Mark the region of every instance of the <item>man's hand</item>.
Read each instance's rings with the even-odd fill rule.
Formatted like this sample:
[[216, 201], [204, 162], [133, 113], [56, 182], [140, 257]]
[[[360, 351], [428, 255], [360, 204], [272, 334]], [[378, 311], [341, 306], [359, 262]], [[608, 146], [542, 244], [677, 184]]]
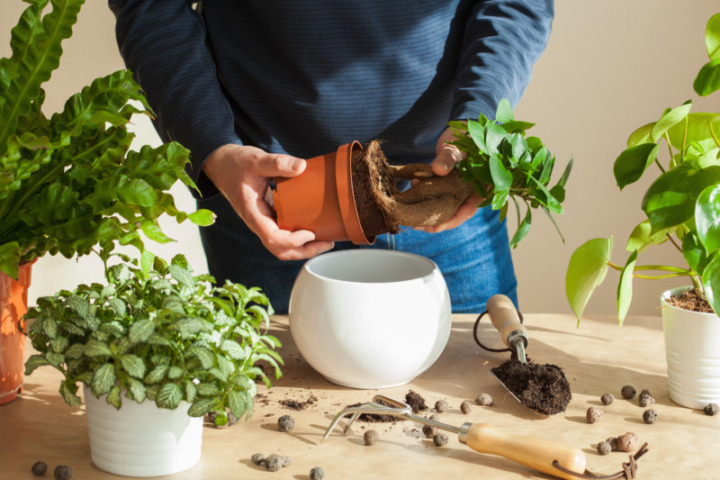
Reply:
[[[466, 158], [466, 154], [462, 152], [455, 146], [448, 143], [454, 140], [454, 136], [451, 129], [447, 128], [440, 137], [436, 145], [436, 157], [431, 165], [431, 169], [436, 175], [443, 176], [448, 174], [455, 166], [459, 162]], [[475, 191], [458, 209], [454, 215], [446, 222], [436, 226], [423, 228], [424, 231], [435, 233], [455, 228], [474, 216], [478, 206], [484, 198], [477, 193]]]
[[203, 170], [232, 205], [239, 216], [260, 239], [265, 247], [280, 260], [294, 260], [310, 258], [333, 248], [333, 242], [323, 241], [315, 241], [315, 235], [311, 231], [301, 230], [293, 232], [280, 229], [276, 222], [274, 210], [269, 202], [271, 193], [268, 185], [272, 177], [293, 177], [302, 173], [306, 166], [305, 160], [288, 155], [268, 153], [256, 147], [228, 144], [217, 149], [209, 156], [204, 165]]

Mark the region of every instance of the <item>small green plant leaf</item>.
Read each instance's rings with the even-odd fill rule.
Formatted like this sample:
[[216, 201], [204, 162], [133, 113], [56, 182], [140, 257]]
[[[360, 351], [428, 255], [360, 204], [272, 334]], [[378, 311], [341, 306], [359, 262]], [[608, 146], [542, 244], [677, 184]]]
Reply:
[[682, 246], [683, 256], [689, 267], [694, 271], [701, 275], [703, 272], [709, 261], [709, 256], [705, 248], [696, 234], [690, 232], [684, 236]]
[[669, 232], [666, 230], [662, 230], [656, 233], [651, 233], [651, 226], [649, 220], [644, 220], [633, 229], [626, 245], [626, 251], [630, 252], [637, 251], [641, 253], [649, 247], [654, 245], [658, 245], [665, 242], [667, 239], [666, 234]]
[[168, 383], [163, 385], [157, 395], [156, 400], [157, 406], [161, 408], [173, 409], [177, 408], [183, 397], [182, 391], [176, 383]]
[[228, 406], [235, 417], [239, 419], [245, 414], [247, 408], [245, 400], [241, 392], [235, 391], [233, 390], [228, 393]]
[[625, 149], [616, 159], [614, 165], [614, 175], [618, 186], [621, 190], [626, 186], [635, 182], [640, 179], [645, 171], [656, 159], [660, 146], [659, 144], [651, 143], [645, 143]]
[[622, 326], [628, 312], [632, 299], [632, 287], [633, 275], [638, 253], [637, 251], [633, 251], [630, 255], [620, 275], [617, 292], [617, 308], [619, 325]]
[[693, 86], [696, 93], [701, 96], [707, 96], [720, 89], [720, 58], [718, 59], [712, 60], [704, 65], [698, 73], [694, 81]]
[[692, 107], [692, 102], [689, 100], [682, 105], [666, 111], [653, 127], [651, 133], [651, 138], [653, 143], [657, 142], [659, 138], [663, 136], [669, 129], [683, 121], [688, 115]]
[[682, 163], [676, 167], [662, 174], [651, 184], [642, 201], [642, 208], [647, 215], [652, 227], [652, 231], [655, 232], [682, 224], [693, 216], [695, 212], [695, 202], [702, 191], [707, 187], [714, 184], [720, 183], [720, 166], [714, 166], [698, 169], [686, 163]]
[[142, 403], [146, 397], [146, 390], [145, 386], [141, 381], [134, 378], [128, 378], [127, 381], [128, 390], [134, 400], [139, 403]]
[[695, 222], [698, 236], [707, 251], [711, 253], [720, 249], [720, 183], [706, 187], [700, 194], [695, 205]]
[[570, 259], [566, 275], [566, 293], [569, 303], [577, 318], [579, 323], [586, 305], [595, 289], [605, 278], [611, 256], [613, 243], [612, 237], [592, 239], [586, 242], [574, 251]]
[[25, 364], [25, 375], [29, 375], [36, 369], [41, 366], [49, 365], [49, 361], [43, 356], [39, 355], [31, 355], [28, 359]]
[[130, 376], [135, 378], [142, 379], [145, 374], [146, 368], [144, 363], [142, 359], [136, 355], [132, 354], [125, 354], [120, 357], [120, 362], [123, 368]]
[[193, 223], [201, 227], [209, 226], [215, 223], [216, 215], [212, 211], [205, 209], [200, 209], [194, 212], [193, 212], [188, 215], [188, 219]]
[[720, 59], [720, 12], [715, 14], [709, 19], [706, 27], [705, 36], [706, 49], [710, 60], [716, 60]]
[[94, 372], [90, 386], [94, 394], [99, 396], [109, 392], [114, 385], [116, 380], [114, 365], [110, 363], [108, 363], [101, 366]]
[[77, 407], [82, 405], [82, 401], [77, 395], [77, 385], [65, 381], [61, 383], [59, 391], [66, 403], [71, 406]]
[[107, 396], [106, 402], [118, 410], [122, 407], [122, 401], [120, 393], [122, 392], [119, 386], [114, 386], [110, 391]]
[[192, 417], [199, 417], [203, 416], [213, 410], [215, 405], [216, 400], [208, 398], [198, 398], [191, 406], [188, 411], [188, 415]]
[[146, 342], [155, 331], [155, 323], [150, 319], [141, 319], [132, 323], [129, 329], [128, 336], [131, 343], [139, 343]]
[[528, 208], [525, 215], [519, 225], [516, 231], [511, 239], [510, 244], [511, 248], [516, 248], [520, 242], [528, 233], [531, 226], [532, 220], [532, 211]]
[[110, 356], [112, 353], [108, 345], [107, 344], [96, 339], [91, 339], [85, 344], [84, 351], [84, 355], [91, 357], [106, 356]]
[[705, 293], [708, 301], [715, 312], [720, 311], [720, 255], [715, 255], [709, 263], [702, 274], [702, 281], [705, 289]]

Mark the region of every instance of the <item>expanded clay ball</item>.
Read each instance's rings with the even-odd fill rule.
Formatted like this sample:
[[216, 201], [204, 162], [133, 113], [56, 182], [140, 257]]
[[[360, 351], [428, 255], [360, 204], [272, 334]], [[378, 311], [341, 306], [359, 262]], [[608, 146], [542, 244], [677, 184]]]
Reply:
[[586, 418], [588, 423], [595, 423], [600, 420], [604, 413], [602, 409], [593, 406], [588, 408], [586, 414]]
[[597, 452], [601, 455], [605, 455], [609, 454], [612, 450], [612, 447], [609, 441], [604, 441], [597, 444]]
[[438, 433], [433, 436], [433, 442], [436, 446], [440, 447], [445, 445], [449, 442], [448, 436], [443, 433]]
[[58, 465], [54, 470], [54, 476], [56, 480], [69, 480], [72, 476], [73, 472], [72, 468], [66, 465]]
[[658, 418], [658, 413], [656, 410], [652, 409], [648, 409], [644, 411], [643, 415], [643, 419], [646, 424], [653, 424], [657, 422]]
[[631, 399], [635, 397], [636, 392], [635, 388], [630, 385], [626, 385], [622, 387], [621, 392], [622, 397], [626, 399]]
[[612, 451], [618, 451], [618, 438], [616, 437], [610, 437], [605, 441], [609, 444]]
[[261, 453], [256, 453], [251, 456], [251, 462], [256, 465], [262, 465], [265, 459], [264, 455]]
[[706, 405], [703, 410], [706, 415], [713, 416], [718, 415], [719, 412], [720, 414], [720, 407], [719, 405], [714, 403], [709, 403], [711, 404]]
[[280, 470], [284, 465], [284, 461], [278, 454], [272, 454], [266, 458], [263, 463], [264, 463], [266, 470], [274, 472]]
[[364, 437], [364, 443], [369, 446], [374, 444], [377, 440], [379, 435], [378, 435], [377, 431], [373, 430], [369, 430], [364, 433], [363, 439]]
[[493, 403], [493, 399], [491, 395], [486, 393], [480, 393], [482, 394], [478, 395], [475, 401], [478, 405], [485, 406], [491, 406]]
[[627, 434], [621, 435], [617, 437], [617, 446], [618, 450], [625, 452], [631, 452], [636, 450], [638, 446], [638, 438], [634, 433], [628, 432]]
[[461, 410], [463, 414], [469, 414], [472, 408], [472, 407], [469, 401], [463, 401], [460, 407], [460, 411]]
[[613, 395], [609, 393], [606, 393], [601, 396], [601, 401], [603, 404], [604, 405], [611, 405], [614, 400], [614, 399]]
[[279, 430], [285, 432], [289, 432], [293, 430], [295, 425], [293, 418], [289, 415], [282, 415], [278, 420], [278, 426]]
[[36, 461], [38, 462], [34, 463], [31, 469], [32, 473], [37, 476], [41, 476], [45, 474], [47, 472], [48, 466], [45, 462], [41, 461]]
[[424, 425], [422, 429], [422, 431], [426, 438], [432, 438], [434, 435], [435, 431], [434, 427], [433, 427], [429, 425]]
[[438, 413], [442, 413], [447, 411], [449, 408], [448, 402], [445, 400], [438, 400], [435, 405], [435, 409]]
[[316, 467], [312, 468], [309, 475], [310, 479], [311, 480], [323, 480], [324, 478], [324, 472], [322, 468], [320, 467]]
[[639, 396], [638, 399], [639, 406], [645, 408], [655, 403], [655, 399], [651, 396], [647, 390], [643, 390]]

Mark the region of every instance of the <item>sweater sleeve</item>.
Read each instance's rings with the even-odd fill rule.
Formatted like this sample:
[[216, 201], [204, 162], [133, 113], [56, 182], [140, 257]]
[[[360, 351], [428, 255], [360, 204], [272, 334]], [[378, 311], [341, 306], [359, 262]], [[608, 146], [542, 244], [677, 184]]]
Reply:
[[116, 18], [116, 36], [121, 55], [126, 65], [142, 88], [156, 115], [155, 126], [163, 141], [177, 141], [191, 151], [191, 162], [189, 172], [204, 197], [218, 193], [211, 181], [202, 174], [202, 166], [207, 156], [220, 146], [230, 143], [242, 144], [235, 131], [231, 108], [224, 95], [216, 74], [214, 62], [206, 45], [206, 34], [202, 17], [193, 9], [190, 0], [109, 0], [109, 6]]
[[553, 0], [489, 0], [476, 2], [466, 25], [453, 100], [451, 120], [477, 119], [481, 112], [490, 118], [494, 118], [497, 106], [502, 98], [507, 98], [514, 107], [519, 101], [530, 80], [532, 67], [546, 47], [554, 14]]

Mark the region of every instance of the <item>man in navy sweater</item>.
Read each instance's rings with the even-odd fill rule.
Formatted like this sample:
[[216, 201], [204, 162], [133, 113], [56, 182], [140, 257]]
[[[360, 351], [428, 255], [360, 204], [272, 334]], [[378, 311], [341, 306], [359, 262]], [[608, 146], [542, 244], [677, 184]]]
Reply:
[[[453, 139], [446, 127], [449, 120], [477, 119], [481, 112], [492, 119], [501, 97], [516, 105], [530, 80], [532, 67], [546, 47], [554, 12], [553, 0], [180, 0], [108, 0], [117, 20], [116, 30], [120, 53], [142, 87], [157, 116], [156, 127], [163, 140], [176, 140], [191, 150], [191, 175], [201, 190], [200, 206], [218, 213], [217, 224], [200, 230], [210, 272], [220, 283], [227, 279], [250, 286], [261, 286], [279, 314], [287, 311], [289, 293], [303, 260], [331, 249], [357, 248], [344, 242], [315, 241], [313, 232], [280, 230], [267, 195], [270, 178], [297, 176], [305, 169], [305, 159], [329, 152], [353, 140], [382, 139], [384, 152], [392, 164], [427, 162], [439, 176], [447, 173], [462, 156], [456, 148], [444, 143]], [[477, 209], [480, 198], [473, 195], [446, 224], [424, 231], [405, 228], [399, 234], [379, 236], [372, 248], [393, 248], [426, 256], [438, 264], [448, 285], [454, 312], [481, 312], [489, 295], [504, 293], [516, 301], [516, 283], [505, 225], [490, 208]]]

